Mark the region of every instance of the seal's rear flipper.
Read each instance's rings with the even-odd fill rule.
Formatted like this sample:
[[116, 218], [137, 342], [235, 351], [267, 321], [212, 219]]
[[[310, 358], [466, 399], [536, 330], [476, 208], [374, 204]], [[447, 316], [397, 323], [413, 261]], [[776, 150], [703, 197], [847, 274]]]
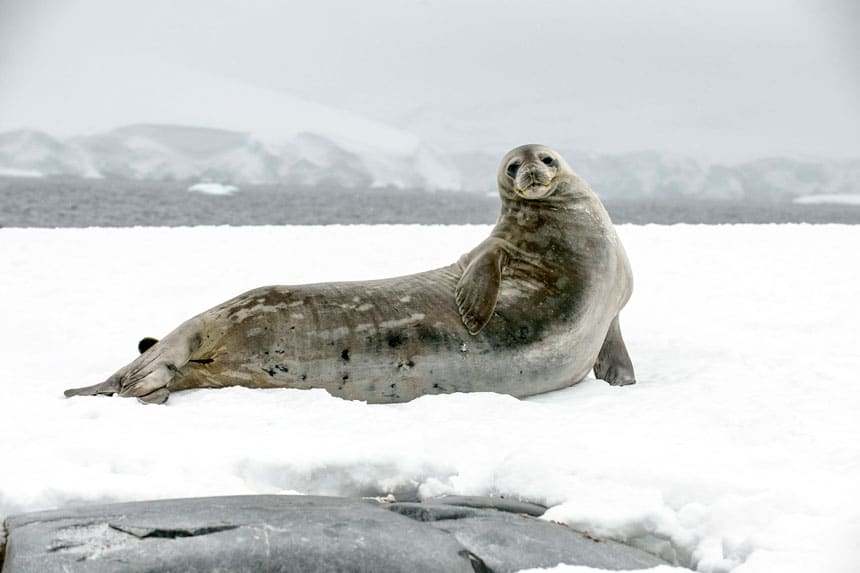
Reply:
[[138, 350], [141, 355], [148, 350], [157, 343], [158, 343], [158, 339], [156, 339], [149, 337], [145, 337], [139, 341], [138, 346]]
[[594, 367], [594, 373], [596, 378], [604, 380], [614, 386], [621, 386], [635, 384], [635, 376], [633, 366], [621, 334], [618, 316], [616, 316], [611, 323]]
[[120, 388], [120, 381], [118, 377], [113, 376], [104, 382], [90, 386], [65, 390], [63, 394], [67, 397], [80, 396], [103, 395], [110, 396], [119, 392]]

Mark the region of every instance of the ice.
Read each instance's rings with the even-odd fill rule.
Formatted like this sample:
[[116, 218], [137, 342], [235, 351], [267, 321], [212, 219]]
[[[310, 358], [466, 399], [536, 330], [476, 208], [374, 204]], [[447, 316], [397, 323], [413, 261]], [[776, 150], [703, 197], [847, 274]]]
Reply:
[[31, 169], [22, 169], [16, 168], [0, 167], [0, 176], [5, 177], [14, 177], [37, 178], [44, 177], [44, 174], [39, 171]]
[[424, 397], [406, 404], [372, 405], [335, 399], [323, 391], [227, 389], [175, 392], [166, 406], [148, 406], [120, 398], [62, 398], [62, 389], [99, 382], [133, 357], [141, 336], [161, 336], [192, 315], [254, 286], [372, 278], [415, 272], [449, 263], [487, 236], [487, 226], [218, 227], [106, 229], [0, 229], [0, 385], [0, 439], [4, 445], [0, 478], [0, 515], [87, 502], [248, 493], [291, 493], [420, 497], [444, 494], [511, 496], [552, 506], [545, 516], [598, 536], [623, 540], [684, 565], [708, 573], [852, 572], [860, 562], [860, 452], [858, 447], [860, 283], [860, 227], [831, 225], [691, 226], [619, 226], [634, 272], [637, 287], [620, 320], [637, 371], [638, 385], [616, 389], [590, 377], [569, 389], [524, 400], [487, 393]]
[[835, 204], [856, 205], [860, 205], [860, 194], [818, 194], [816, 195], [807, 195], [795, 198], [793, 202], [801, 204]]
[[190, 186], [187, 191], [215, 195], [229, 195], [240, 190], [235, 186], [226, 184], [211, 182], [201, 182]]

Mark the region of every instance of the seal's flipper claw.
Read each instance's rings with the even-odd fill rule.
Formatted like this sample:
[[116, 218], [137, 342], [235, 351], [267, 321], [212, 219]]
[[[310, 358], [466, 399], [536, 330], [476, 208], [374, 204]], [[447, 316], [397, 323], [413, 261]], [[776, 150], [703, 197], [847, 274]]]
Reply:
[[145, 337], [139, 341], [138, 346], [138, 350], [141, 355], [148, 350], [153, 346], [158, 343], [158, 339], [150, 337]]
[[166, 388], [159, 388], [153, 392], [137, 398], [140, 403], [147, 404], [164, 404], [168, 400], [170, 393]]
[[463, 273], [455, 289], [455, 299], [461, 319], [470, 334], [477, 335], [491, 319], [496, 305], [501, 286], [501, 278], [503, 259], [503, 252], [497, 249], [493, 249], [482, 253], [471, 261]]
[[119, 392], [120, 388], [120, 382], [118, 377], [112, 377], [104, 382], [90, 386], [78, 388], [68, 389], [63, 392], [66, 397], [81, 396], [106, 395], [110, 396]]
[[596, 378], [604, 380], [614, 386], [623, 386], [635, 384], [635, 376], [633, 366], [621, 334], [618, 316], [616, 316], [610, 326], [594, 367], [594, 373]]

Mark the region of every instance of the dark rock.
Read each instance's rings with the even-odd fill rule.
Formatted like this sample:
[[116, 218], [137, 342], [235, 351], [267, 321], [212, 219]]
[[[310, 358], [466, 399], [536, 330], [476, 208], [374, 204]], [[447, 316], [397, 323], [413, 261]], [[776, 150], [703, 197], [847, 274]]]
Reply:
[[597, 542], [569, 528], [523, 515], [526, 511], [487, 509], [493, 506], [521, 508], [518, 503], [492, 498], [457, 498], [459, 505], [451, 498], [420, 503], [386, 504], [371, 500], [304, 496], [235, 496], [112, 504], [31, 513], [11, 517], [6, 520], [7, 544], [2, 573], [72, 571], [269, 571], [273, 572], [374, 571], [488, 571], [499, 572], [566, 563], [614, 569], [649, 567], [663, 563], [660, 559], [626, 545], [607, 541]]
[[[611, 570], [642, 569], [664, 564], [662, 560], [646, 552], [614, 541], [599, 539], [558, 524], [537, 519], [512, 510], [482, 509], [497, 498], [460, 498], [468, 507], [437, 504], [434, 499], [423, 503], [395, 503], [388, 506], [389, 510], [417, 519], [451, 535], [472, 554], [480, 557], [484, 566], [495, 573], [513, 572], [528, 568], [552, 567], [561, 563]], [[500, 507], [517, 507], [518, 502], [506, 502], [500, 499]]]

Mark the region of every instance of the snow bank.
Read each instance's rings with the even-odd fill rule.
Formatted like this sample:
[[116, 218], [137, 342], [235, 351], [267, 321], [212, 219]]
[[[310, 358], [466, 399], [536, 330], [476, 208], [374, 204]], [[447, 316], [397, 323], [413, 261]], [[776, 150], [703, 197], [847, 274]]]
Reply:
[[636, 291], [621, 320], [640, 383], [617, 389], [591, 378], [569, 389], [523, 401], [495, 394], [433, 396], [398, 405], [371, 405], [334, 399], [322, 391], [226, 389], [175, 393], [166, 407], [145, 407], [130, 399], [62, 398], [62, 389], [100, 381], [134, 356], [139, 337], [162, 335], [193, 314], [254, 286], [390, 276], [447, 264], [487, 235], [485, 226], [373, 226], [40, 230], [0, 229], [0, 297], [4, 326], [0, 331], [0, 437], [4, 446], [0, 476], [0, 515], [78, 503], [205, 495], [291, 492], [350, 495], [432, 496], [445, 493], [515, 496], [552, 506], [545, 517], [603, 536], [624, 540], [704, 572], [764, 573], [857, 571], [860, 524], [860, 454], [857, 443], [860, 398], [858, 344], [860, 268], [855, 262], [860, 226], [655, 226], [619, 228], [637, 276]]

